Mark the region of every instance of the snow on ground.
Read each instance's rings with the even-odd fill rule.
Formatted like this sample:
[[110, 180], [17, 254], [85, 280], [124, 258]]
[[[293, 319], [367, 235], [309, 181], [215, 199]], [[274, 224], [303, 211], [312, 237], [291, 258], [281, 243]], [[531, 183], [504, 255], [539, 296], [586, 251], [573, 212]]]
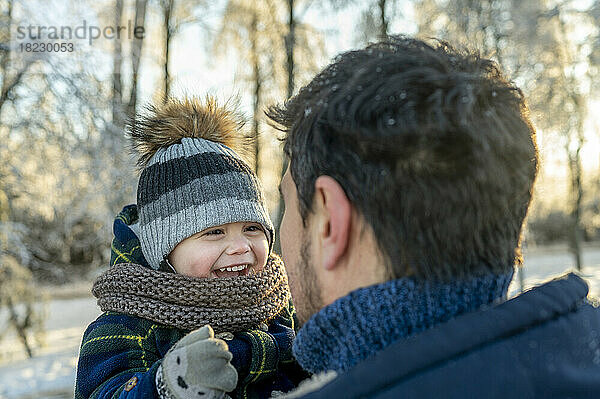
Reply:
[[75, 377], [75, 370], [79, 347], [83, 333], [88, 324], [96, 318], [100, 312], [95, 300], [90, 296], [82, 298], [55, 300], [48, 304], [48, 317], [46, 325], [45, 347], [36, 350], [34, 358], [27, 359], [21, 344], [14, 335], [8, 336], [0, 342], [0, 399], [53, 399], [73, 397], [73, 388]]
[[[524, 251], [524, 268], [518, 272], [523, 274], [524, 286], [524, 290], [528, 289], [550, 279], [560, 276], [569, 271], [574, 271], [576, 267], [573, 256], [567, 252], [563, 246], [545, 247], [532, 249], [528, 251]], [[582, 260], [583, 258], [583, 269], [580, 275], [585, 278], [590, 287], [590, 295], [600, 299], [600, 247], [596, 246], [591, 246], [583, 249]], [[509, 289], [509, 296], [514, 296], [520, 292], [520, 276], [516, 273]]]
[[[88, 324], [98, 316], [99, 312], [94, 298], [88, 296], [79, 298], [54, 300], [49, 303], [48, 310], [46, 345], [36, 351], [34, 359], [26, 359], [21, 345], [14, 335], [5, 337], [0, 341], [0, 399], [55, 399], [72, 398], [76, 363], [82, 335]], [[563, 247], [531, 249], [525, 252], [525, 266], [523, 270], [524, 290], [551, 278], [561, 275], [574, 268], [574, 260]], [[587, 247], [583, 253], [584, 269], [582, 274], [590, 285], [590, 294], [600, 298], [600, 247]], [[517, 295], [520, 290], [520, 276], [516, 275], [509, 289], [509, 296]]]

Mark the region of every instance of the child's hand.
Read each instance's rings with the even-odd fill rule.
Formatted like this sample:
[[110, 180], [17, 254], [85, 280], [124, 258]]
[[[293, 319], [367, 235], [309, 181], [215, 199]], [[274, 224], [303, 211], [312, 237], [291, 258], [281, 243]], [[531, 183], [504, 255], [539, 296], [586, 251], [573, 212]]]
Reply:
[[225, 341], [215, 338], [211, 327], [207, 325], [190, 333], [181, 339], [165, 356], [157, 373], [157, 389], [161, 397], [182, 399], [193, 398], [202, 398], [209, 399], [226, 397], [225, 392], [233, 391], [237, 384], [238, 375], [236, 370], [231, 364], [232, 355]]

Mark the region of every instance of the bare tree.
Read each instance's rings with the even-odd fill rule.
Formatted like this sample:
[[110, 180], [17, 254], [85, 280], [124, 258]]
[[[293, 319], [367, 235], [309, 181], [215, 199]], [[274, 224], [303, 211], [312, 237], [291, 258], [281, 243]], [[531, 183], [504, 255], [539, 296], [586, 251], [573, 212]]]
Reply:
[[[136, 112], [137, 102], [137, 91], [139, 76], [139, 70], [141, 58], [143, 41], [143, 37], [135, 37], [132, 46], [132, 81], [130, 94], [127, 109], [127, 113], [133, 122], [134, 121]], [[136, 0], [135, 7], [135, 26], [143, 28], [145, 32], [145, 25], [147, 0]]]
[[557, 49], [562, 67], [560, 76], [565, 93], [573, 107], [573, 112], [569, 113], [567, 121], [563, 128], [563, 135], [567, 138], [565, 148], [568, 158], [568, 165], [570, 174], [571, 214], [572, 221], [570, 245], [575, 259], [577, 270], [582, 271], [581, 245], [582, 237], [582, 227], [581, 223], [582, 211], [582, 204], [584, 193], [582, 181], [583, 177], [583, 171], [581, 157], [581, 153], [584, 143], [584, 135], [583, 128], [585, 119], [587, 115], [587, 107], [579, 91], [579, 83], [572, 74], [567, 75], [565, 68], [577, 62], [571, 50], [572, 44], [568, 41], [566, 26], [561, 14], [561, 9], [557, 7], [550, 14], [556, 19], [558, 27], [558, 35], [561, 45]]
[[[10, 244], [7, 254], [15, 258], [18, 264], [28, 268], [39, 278], [62, 280], [84, 272], [107, 261], [106, 244], [110, 239], [110, 231], [104, 222], [111, 219], [115, 212], [115, 203], [123, 204], [122, 198], [133, 193], [131, 169], [121, 168], [127, 153], [122, 142], [122, 134], [114, 134], [112, 127], [113, 110], [118, 115], [119, 83], [88, 73], [95, 60], [89, 54], [75, 52], [67, 58], [46, 56], [34, 61], [13, 62], [8, 69], [4, 52], [1, 64], [3, 101], [0, 110], [0, 156], [3, 161], [0, 165], [0, 191], [6, 194], [8, 215], [2, 226], [11, 227], [9, 237], [15, 237], [15, 225], [20, 229], [19, 237], [24, 244], [17, 253]], [[3, 44], [10, 43], [8, 26], [2, 23]], [[11, 16], [10, 2], [2, 9], [4, 17]], [[31, 112], [31, 104], [35, 104], [35, 112]], [[66, 273], [79, 269], [80, 273]], [[29, 12], [23, 7], [22, 13]]]
[[[12, 200], [15, 196], [9, 180], [11, 166], [6, 141], [0, 139], [0, 151], [3, 161], [0, 167], [0, 306], [6, 309], [8, 313], [8, 322], [6, 326], [14, 329], [26, 352], [29, 357], [33, 357], [33, 350], [29, 336], [30, 332], [40, 330], [43, 325], [43, 319], [34, 304], [41, 300], [38, 294], [30, 271], [20, 263], [16, 256], [20, 256], [25, 262], [30, 255], [29, 249], [23, 243], [19, 233], [24, 230], [24, 226], [12, 222], [13, 216], [13, 207]], [[34, 61], [26, 61], [17, 70], [13, 71], [9, 67], [9, 62], [12, 42], [11, 29], [13, 22], [13, 1], [9, 0], [1, 4], [2, 8], [0, 31], [0, 78], [2, 82], [0, 92], [0, 119], [6, 106], [11, 104], [16, 99], [16, 89], [22, 84], [27, 72], [32, 65]], [[0, 123], [0, 129], [8, 127]], [[5, 332], [0, 330], [0, 336]], [[7, 131], [0, 131], [4, 135]]]
[[164, 44], [163, 60], [164, 80], [163, 101], [166, 102], [170, 93], [170, 88], [171, 78], [169, 70], [169, 55], [172, 38], [174, 34], [174, 23], [172, 17], [174, 4], [175, 0], [161, 0], [160, 3], [163, 14]]
[[288, 32], [285, 38], [285, 43], [287, 58], [288, 83], [287, 88], [287, 97], [289, 98], [293, 95], [294, 89], [294, 51], [296, 43], [296, 22], [294, 10], [294, 0], [287, 0], [288, 8]]
[[[399, 0], [371, 0], [362, 12], [359, 19], [357, 32], [358, 34], [358, 41], [361, 43], [369, 42], [375, 39], [380, 40], [384, 40], [390, 33], [390, 26], [393, 20], [400, 16], [399, 5]], [[363, 4], [350, 0], [342, 1], [338, 0], [336, 4], [339, 7], [346, 7], [351, 4]]]
[[0, 114], [7, 99], [13, 94], [15, 89], [19, 84], [33, 63], [33, 60], [28, 60], [17, 70], [13, 73], [10, 73], [8, 66], [9, 64], [12, 40], [11, 33], [11, 28], [13, 21], [13, 0], [6, 0], [6, 9], [3, 9], [2, 17], [3, 21], [1, 32], [1, 57], [0, 62], [2, 86], [0, 92]]
[[385, 39], [388, 35], [388, 29], [389, 23], [387, 19], [386, 12], [386, 4], [387, 0], [378, 0], [377, 5], [378, 5], [380, 20], [380, 27], [379, 38], [381, 39]]
[[244, 79], [251, 87], [253, 111], [252, 124], [252, 135], [254, 143], [254, 165], [256, 172], [260, 175], [260, 157], [261, 137], [260, 133], [262, 118], [262, 107], [266, 96], [275, 97], [283, 83], [282, 68], [276, 67], [284, 63], [283, 51], [276, 51], [281, 48], [280, 23], [277, 19], [278, 10], [275, 3], [268, 1], [231, 0], [227, 4], [223, 17], [223, 22], [219, 31], [215, 38], [214, 54], [224, 54], [232, 49], [245, 61], [240, 64], [240, 72]]
[[159, 5], [163, 21], [163, 38], [164, 42], [163, 53], [163, 69], [164, 73], [163, 92], [163, 101], [167, 100], [171, 93], [171, 84], [172, 78], [170, 70], [170, 65], [169, 61], [172, 42], [177, 33], [186, 25], [192, 23], [200, 21], [200, 18], [195, 14], [196, 8], [206, 6], [205, 0], [184, 1], [168, 0], [159, 0]]
[[[121, 70], [122, 68], [122, 53], [121, 38], [119, 34], [114, 40], [113, 59], [113, 80], [112, 103], [112, 124], [120, 128], [123, 124], [123, 111], [122, 88]], [[116, 0], [115, 5], [115, 20], [114, 26], [121, 26], [121, 23], [123, 11], [123, 0]]]
[[[253, 108], [252, 135], [255, 139], [255, 166], [258, 174], [267, 170], [278, 170], [284, 161], [280, 155], [280, 148], [268, 148], [264, 152], [262, 147], [264, 143], [261, 136], [261, 127], [264, 122], [262, 110], [266, 104], [280, 101], [284, 98], [293, 95], [296, 80], [299, 73], [311, 74], [316, 72], [318, 59], [325, 54], [324, 46], [319, 33], [309, 25], [300, 21], [311, 5], [310, 0], [301, 4], [292, 0], [283, 1], [267, 0], [252, 1], [246, 0], [229, 0], [226, 7], [221, 28], [215, 39], [215, 54], [224, 54], [233, 49], [242, 61], [240, 67], [241, 77], [250, 84]], [[267, 186], [267, 196], [278, 192]], [[272, 173], [266, 173], [270, 179]], [[278, 204], [279, 209], [283, 208]]]
[[[0, 306], [6, 307], [8, 314], [8, 327], [14, 330], [26, 353], [29, 358], [33, 357], [33, 348], [30, 336], [31, 332], [39, 334], [43, 327], [43, 312], [41, 303], [42, 299], [33, 281], [33, 277], [30, 271], [18, 263], [17, 259], [5, 253], [0, 253]], [[0, 334], [4, 332], [0, 330]]]
[[[594, 63], [582, 56], [582, 44], [593, 42], [591, 37], [580, 39], [568, 34], [575, 24], [595, 26], [590, 17], [593, 13], [574, 10], [570, 2], [563, 2], [551, 9], [545, 0], [523, 2], [512, 0], [486, 0], [482, 1], [462, 0], [443, 2], [436, 0], [422, 0], [416, 6], [421, 34], [428, 36], [435, 36], [481, 49], [484, 54], [495, 57], [514, 80], [521, 82], [536, 120], [536, 125], [548, 134], [556, 132], [565, 149], [569, 172], [570, 212], [572, 219], [572, 226], [569, 240], [577, 267], [581, 269], [582, 203], [584, 199], [583, 174], [581, 163], [581, 153], [584, 143], [583, 125], [587, 115], [586, 97], [581, 94], [587, 85], [586, 80], [594, 80], [588, 75]], [[576, 65], [589, 71], [582, 75], [573, 74], [573, 69]], [[571, 14], [568, 23], [565, 14]]]
[[250, 33], [251, 50], [252, 76], [254, 82], [253, 121], [253, 136], [255, 141], [254, 158], [254, 163], [255, 171], [259, 174], [260, 164], [260, 120], [259, 122], [262, 90], [262, 84], [263, 78], [262, 76], [261, 65], [259, 61], [259, 24], [257, 11], [255, 10], [251, 13]]

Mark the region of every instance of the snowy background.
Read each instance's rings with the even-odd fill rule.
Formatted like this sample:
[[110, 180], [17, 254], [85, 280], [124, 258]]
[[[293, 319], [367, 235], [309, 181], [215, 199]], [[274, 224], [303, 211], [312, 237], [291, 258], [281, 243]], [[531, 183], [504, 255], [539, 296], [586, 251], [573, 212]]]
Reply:
[[[590, 282], [592, 296], [600, 296], [600, 112], [600, 64], [600, 0], [546, 1], [397, 0], [325, 1], [194, 0], [180, 1], [0, 0], [0, 267], [0, 291], [22, 304], [39, 290], [27, 290], [29, 281], [76, 281], [108, 264], [111, 220], [122, 205], [135, 202], [136, 176], [123, 132], [125, 116], [135, 116], [147, 103], [164, 97], [209, 93], [222, 100], [238, 98], [243, 112], [253, 122], [246, 125], [258, 139], [254, 165], [263, 184], [267, 206], [276, 214], [280, 202], [279, 185], [282, 152], [278, 134], [269, 126], [262, 110], [283, 100], [307, 82], [339, 52], [361, 47], [383, 34], [400, 33], [422, 37], [438, 37], [456, 45], [476, 48], [501, 63], [504, 71], [523, 90], [535, 128], [541, 162], [528, 219], [525, 241], [540, 245], [567, 241], [572, 237], [573, 215], [581, 215], [577, 228], [582, 240], [598, 242], [584, 248], [582, 274]], [[78, 349], [84, 329], [100, 312], [90, 294], [91, 282], [39, 289], [47, 295], [44, 346], [34, 345], [34, 358], [28, 359], [18, 338], [9, 331], [3, 334], [8, 312], [0, 306], [0, 398], [72, 398]], [[144, 43], [128, 38], [72, 41], [77, 50], [67, 53], [47, 52], [32, 60], [22, 46], [50, 35], [29, 35], [19, 40], [19, 30], [27, 26], [75, 29], [85, 23], [104, 28], [132, 23], [145, 29]], [[511, 295], [571, 269], [575, 263], [564, 245], [529, 249], [525, 254], [525, 268], [510, 287]], [[172, 19], [169, 30], [164, 27], [165, 16]], [[290, 5], [294, 5], [292, 22], [288, 18]], [[288, 63], [288, 50], [292, 50], [293, 63]]]
[[[0, 343], [0, 399], [30, 399], [72, 398], [79, 344], [85, 327], [100, 314], [95, 301], [88, 292], [91, 284], [71, 288], [70, 294], [64, 287], [47, 304], [48, 317], [46, 325], [45, 347], [37, 349], [34, 359], [27, 359], [21, 345], [15, 336], [4, 337]], [[573, 267], [573, 259], [563, 246], [532, 249], [525, 252], [524, 288], [527, 289], [554, 276], [562, 274]], [[583, 275], [590, 285], [590, 292], [592, 296], [600, 297], [600, 247], [586, 247], [583, 252], [584, 264]], [[519, 276], [515, 276], [509, 292], [512, 297], [520, 291]]]

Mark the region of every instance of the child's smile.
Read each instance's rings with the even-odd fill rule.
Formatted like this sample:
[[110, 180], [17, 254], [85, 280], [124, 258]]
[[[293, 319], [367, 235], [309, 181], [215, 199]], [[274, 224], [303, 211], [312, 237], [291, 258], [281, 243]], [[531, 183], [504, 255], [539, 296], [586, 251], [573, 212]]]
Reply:
[[264, 229], [259, 223], [251, 222], [235, 222], [209, 228], [187, 238], [178, 244], [168, 257], [170, 262], [177, 272], [184, 275], [203, 278], [215, 278], [243, 276], [260, 272], [266, 264], [269, 244]]
[[211, 270], [213, 274], [217, 277], [231, 277], [248, 275], [254, 273], [253, 267], [254, 265], [248, 263], [244, 263], [246, 264], [232, 265], [228, 267], [227, 266]]

